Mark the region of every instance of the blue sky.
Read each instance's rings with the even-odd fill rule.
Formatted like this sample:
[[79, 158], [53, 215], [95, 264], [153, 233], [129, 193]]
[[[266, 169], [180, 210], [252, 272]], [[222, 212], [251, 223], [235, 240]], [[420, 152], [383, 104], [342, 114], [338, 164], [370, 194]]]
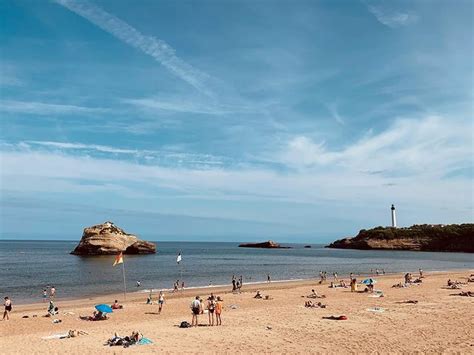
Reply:
[[126, 230], [154, 240], [258, 240], [270, 238], [281, 241], [322, 242], [357, 233], [358, 229], [390, 224], [390, 203], [396, 203], [400, 225], [419, 223], [457, 223], [473, 221], [473, 2], [465, 1], [101, 1], [58, 0], [54, 1], [0, 1], [1, 24], [0, 91], [1, 210], [0, 229], [2, 238], [78, 239], [84, 227], [110, 219]]

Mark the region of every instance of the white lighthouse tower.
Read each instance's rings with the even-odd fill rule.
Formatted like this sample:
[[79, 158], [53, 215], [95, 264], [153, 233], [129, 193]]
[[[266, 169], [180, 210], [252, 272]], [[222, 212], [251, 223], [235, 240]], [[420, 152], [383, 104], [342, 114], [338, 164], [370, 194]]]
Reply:
[[396, 214], [395, 206], [392, 203], [391, 208], [391, 213], [392, 227], [395, 228], [397, 227]]

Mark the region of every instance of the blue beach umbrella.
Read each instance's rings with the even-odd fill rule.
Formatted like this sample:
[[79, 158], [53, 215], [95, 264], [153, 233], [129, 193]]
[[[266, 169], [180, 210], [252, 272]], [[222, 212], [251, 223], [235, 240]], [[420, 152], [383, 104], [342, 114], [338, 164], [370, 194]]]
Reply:
[[362, 284], [370, 285], [371, 284], [375, 284], [377, 281], [375, 279], [369, 278], [364, 280], [363, 279]]
[[103, 313], [111, 313], [113, 312], [112, 308], [108, 305], [104, 304], [100, 304], [95, 306], [96, 310]]

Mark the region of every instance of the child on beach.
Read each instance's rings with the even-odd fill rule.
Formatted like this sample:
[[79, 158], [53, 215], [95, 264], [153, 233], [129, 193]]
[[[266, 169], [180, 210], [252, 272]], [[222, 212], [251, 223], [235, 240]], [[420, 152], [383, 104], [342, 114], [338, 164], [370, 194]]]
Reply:
[[47, 290], [45, 289], [43, 289], [43, 302], [47, 302], [46, 301], [48, 297], [47, 294]]
[[11, 312], [12, 308], [12, 304], [10, 299], [8, 298], [10, 297], [4, 297], [4, 312], [2, 321], [3, 320], [9, 320], [9, 313]]

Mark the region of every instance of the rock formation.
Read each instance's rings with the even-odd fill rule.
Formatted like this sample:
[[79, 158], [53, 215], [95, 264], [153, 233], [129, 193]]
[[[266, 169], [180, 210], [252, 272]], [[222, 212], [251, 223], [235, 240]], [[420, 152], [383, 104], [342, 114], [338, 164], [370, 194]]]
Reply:
[[260, 248], [277, 249], [275, 248], [284, 249], [288, 249], [291, 247], [283, 247], [279, 245], [281, 244], [276, 243], [273, 241], [269, 240], [269, 241], [258, 243], [244, 243], [239, 245], [239, 247], [256, 248]]
[[116, 226], [111, 222], [105, 222], [105, 223], [85, 228], [81, 240], [74, 250], [70, 253], [76, 255], [114, 255], [122, 252], [125, 254], [149, 254], [156, 253], [156, 245], [150, 242], [141, 240], [136, 236], [125, 232], [120, 228]]
[[371, 249], [404, 250], [425, 251], [454, 252], [474, 252], [474, 224], [446, 225], [423, 225], [414, 225], [408, 228], [379, 227], [368, 230], [361, 230], [356, 237], [337, 240], [326, 247], [332, 248], [355, 249], [362, 249], [366, 250]]

